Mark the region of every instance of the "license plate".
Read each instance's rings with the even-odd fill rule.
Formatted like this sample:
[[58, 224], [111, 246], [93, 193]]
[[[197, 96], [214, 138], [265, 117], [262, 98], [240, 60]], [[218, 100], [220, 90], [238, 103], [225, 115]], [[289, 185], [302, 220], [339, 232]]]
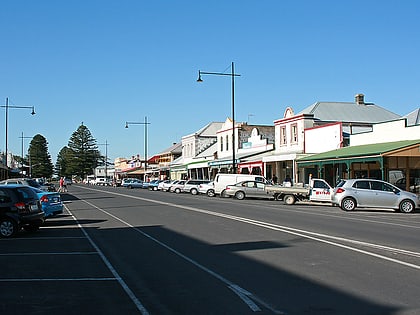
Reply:
[[33, 205], [30, 205], [30, 210], [33, 211], [38, 211], [39, 209], [37, 204]]

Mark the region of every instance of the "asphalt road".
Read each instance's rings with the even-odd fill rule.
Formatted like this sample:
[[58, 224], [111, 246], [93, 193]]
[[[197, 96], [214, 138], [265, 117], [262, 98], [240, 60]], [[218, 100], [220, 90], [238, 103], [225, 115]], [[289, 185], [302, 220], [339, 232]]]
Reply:
[[63, 215], [48, 220], [38, 233], [21, 232], [15, 239], [0, 239], [0, 314], [296, 314], [420, 314], [420, 213], [403, 214], [379, 210], [348, 212], [326, 205], [300, 204], [286, 206], [277, 201], [259, 200], [240, 200], [117, 188], [72, 185], [64, 196], [66, 210]]

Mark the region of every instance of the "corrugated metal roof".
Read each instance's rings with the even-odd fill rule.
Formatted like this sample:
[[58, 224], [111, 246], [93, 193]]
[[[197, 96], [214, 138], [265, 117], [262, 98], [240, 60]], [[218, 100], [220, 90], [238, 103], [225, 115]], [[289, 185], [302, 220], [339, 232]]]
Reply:
[[195, 157], [193, 158], [198, 158], [200, 159], [208, 157], [212, 157], [217, 150], [217, 142], [215, 142], [212, 144], [202, 152], [200, 153]]
[[353, 102], [317, 102], [306, 108], [297, 114], [313, 114], [315, 118], [324, 121], [358, 122], [365, 123], [375, 123], [393, 120], [401, 118], [401, 116], [374, 104], [368, 103], [360, 105]]
[[300, 162], [316, 161], [334, 159], [339, 159], [355, 157], [368, 156], [381, 155], [387, 152], [393, 151], [402, 148], [418, 144], [420, 144], [420, 139], [416, 140], [408, 140], [393, 142], [372, 144], [356, 146], [351, 146], [338, 149], [317, 154], [297, 159], [298, 164]]
[[212, 122], [210, 123], [198, 131], [196, 133], [201, 136], [213, 136], [215, 137], [217, 133], [217, 131], [221, 129], [224, 123], [222, 122]]
[[171, 147], [170, 147], [159, 153], [158, 155], [168, 154], [172, 153], [177, 154], [182, 153], [182, 144], [181, 142], [173, 144]]
[[420, 125], [420, 108], [417, 108], [417, 109], [403, 117], [407, 119], [407, 125], [409, 126]]
[[216, 137], [217, 133], [217, 131], [221, 129], [224, 123], [222, 122], [212, 122], [208, 124], [201, 128], [197, 131], [191, 134], [183, 136], [182, 138], [185, 138], [195, 135], [203, 137]]

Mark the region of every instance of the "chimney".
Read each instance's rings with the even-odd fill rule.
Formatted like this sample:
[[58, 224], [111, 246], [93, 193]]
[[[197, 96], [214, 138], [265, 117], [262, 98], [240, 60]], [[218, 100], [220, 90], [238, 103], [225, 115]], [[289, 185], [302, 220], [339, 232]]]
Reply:
[[355, 97], [355, 103], [358, 105], [363, 105], [365, 104], [364, 99], [364, 94], [356, 94]]

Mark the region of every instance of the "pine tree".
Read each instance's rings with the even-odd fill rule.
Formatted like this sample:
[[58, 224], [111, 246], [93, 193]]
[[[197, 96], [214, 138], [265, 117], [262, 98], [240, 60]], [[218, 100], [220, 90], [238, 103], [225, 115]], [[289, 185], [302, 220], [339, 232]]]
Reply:
[[48, 178], [52, 177], [53, 171], [53, 165], [50, 154], [48, 152], [48, 144], [45, 138], [42, 135], [38, 134], [33, 137], [30, 143], [28, 151], [28, 158], [30, 162], [31, 172], [31, 176], [35, 178], [43, 177]]
[[61, 177], [66, 177], [71, 178], [73, 174], [72, 173], [68, 168], [68, 161], [70, 161], [71, 160], [73, 156], [73, 152], [72, 151], [69, 147], [65, 146], [60, 151], [57, 156], [57, 160], [55, 166], [56, 174]]
[[92, 174], [94, 169], [98, 166], [98, 162], [100, 155], [96, 142], [88, 128], [82, 123], [75, 132], [71, 136], [68, 144], [69, 152], [66, 151], [66, 173], [79, 176], [84, 179], [85, 175]]

